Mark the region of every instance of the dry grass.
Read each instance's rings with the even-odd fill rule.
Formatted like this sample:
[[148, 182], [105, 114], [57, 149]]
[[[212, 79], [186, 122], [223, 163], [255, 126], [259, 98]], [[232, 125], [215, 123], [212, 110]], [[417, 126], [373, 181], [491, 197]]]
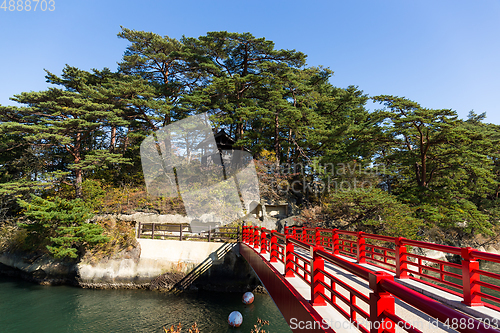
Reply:
[[144, 188], [108, 188], [105, 195], [101, 197], [95, 208], [95, 213], [104, 214], [116, 213], [125, 214], [139, 211], [148, 212], [152, 212], [160, 214], [178, 214], [185, 215], [185, 209], [182, 201], [180, 197], [174, 197], [164, 198], [162, 197], [154, 198], [149, 195]]
[[132, 251], [139, 245], [135, 237], [135, 233], [134, 222], [118, 221], [112, 218], [100, 220], [95, 221], [102, 226], [104, 230], [104, 235], [110, 238], [108, 242], [100, 244], [94, 247], [87, 252], [82, 259], [82, 262], [93, 264], [95, 264], [105, 258], [114, 258], [121, 255], [130, 257], [133, 256]]

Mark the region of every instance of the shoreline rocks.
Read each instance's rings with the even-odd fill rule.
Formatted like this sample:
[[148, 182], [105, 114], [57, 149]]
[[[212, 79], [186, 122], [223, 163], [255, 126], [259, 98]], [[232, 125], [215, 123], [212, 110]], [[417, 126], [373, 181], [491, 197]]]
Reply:
[[175, 289], [190, 291], [201, 290], [227, 292], [242, 292], [255, 290], [261, 283], [249, 265], [239, 254], [239, 246], [234, 243], [216, 243], [158, 240], [144, 240], [140, 239], [141, 246], [126, 253], [122, 253], [116, 258], [107, 258], [94, 263], [57, 260], [46, 255], [22, 253], [0, 253], [0, 274], [21, 278], [25, 280], [43, 285], [59, 285], [63, 284], [92, 289], [145, 289], [165, 291]]

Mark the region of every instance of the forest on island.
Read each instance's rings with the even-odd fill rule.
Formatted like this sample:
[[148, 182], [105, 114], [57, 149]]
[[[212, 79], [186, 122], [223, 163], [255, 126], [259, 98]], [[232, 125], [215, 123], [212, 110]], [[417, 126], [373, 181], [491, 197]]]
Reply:
[[[407, 98], [388, 95], [368, 96], [358, 86], [336, 87], [330, 82], [334, 72], [330, 68], [306, 66], [306, 55], [299, 51], [276, 49], [273, 42], [247, 33], [211, 32], [197, 38], [183, 37], [179, 40], [149, 32], [131, 30], [123, 27], [117, 36], [129, 42], [116, 71], [105, 68], [88, 71], [66, 65], [59, 74], [46, 71], [45, 80], [52, 85], [45, 91], [30, 91], [30, 87], [11, 98], [18, 106], [0, 106], [0, 236], [5, 244], [17, 236], [25, 244], [41, 244], [57, 257], [77, 257], [88, 247], [106, 244], [112, 237], [104, 224], [85, 222], [95, 214], [143, 211], [162, 213], [183, 213], [183, 204], [179, 197], [149, 197], [145, 188], [139, 150], [141, 142], [154, 131], [194, 114], [208, 113], [216, 131], [223, 130], [236, 140], [236, 146], [249, 150], [257, 162], [261, 194], [264, 200], [293, 200], [302, 210], [303, 222], [310, 225], [338, 226], [388, 235], [450, 242], [449, 234], [458, 240], [481, 235], [493, 237], [500, 224], [499, 192], [500, 188], [500, 126], [484, 122], [485, 114], [471, 110], [466, 120], [450, 109], [431, 109]], [[377, 110], [368, 110], [367, 103], [371, 100], [380, 105]]]

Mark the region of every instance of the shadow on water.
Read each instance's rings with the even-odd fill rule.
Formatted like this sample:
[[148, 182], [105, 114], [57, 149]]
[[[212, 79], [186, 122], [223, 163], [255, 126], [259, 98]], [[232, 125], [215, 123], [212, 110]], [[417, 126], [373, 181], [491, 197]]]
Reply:
[[[256, 294], [254, 303], [250, 305], [242, 304], [240, 293], [224, 293], [206, 292], [174, 294], [140, 290], [92, 290], [66, 286], [40, 286], [10, 278], [0, 276], [0, 331], [8, 333], [35, 332], [39, 333], [82, 332], [163, 332], [162, 328], [181, 322], [185, 332], [196, 321], [202, 332], [234, 332], [249, 333], [258, 318], [269, 320], [270, 325], [265, 327], [272, 332], [291, 332], [286, 323], [270, 297], [266, 295]], [[238, 311], [242, 313], [244, 320], [241, 328], [230, 328], [227, 323], [227, 317], [231, 311]]]

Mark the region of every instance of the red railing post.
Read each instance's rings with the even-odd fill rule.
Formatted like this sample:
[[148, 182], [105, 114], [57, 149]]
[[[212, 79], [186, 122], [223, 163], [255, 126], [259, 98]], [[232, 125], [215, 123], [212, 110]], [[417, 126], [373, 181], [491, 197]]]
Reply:
[[285, 236], [288, 235], [289, 226], [288, 228], [288, 226], [284, 226], [284, 234]]
[[317, 227], [315, 229], [315, 246], [319, 246], [323, 245], [321, 243], [321, 236], [320, 229], [321, 228]]
[[261, 244], [260, 253], [263, 254], [267, 253], [267, 246], [266, 242], [267, 240], [266, 229], [267, 228], [263, 227], [261, 229]]
[[248, 243], [248, 236], [247, 238], [248, 234], [247, 229], [248, 227], [244, 225], [242, 227], [242, 242], [244, 243]]
[[394, 314], [395, 312], [395, 301], [394, 297], [380, 286], [380, 282], [384, 279], [393, 280], [393, 276], [384, 272], [376, 272], [369, 275], [369, 285], [373, 292], [370, 295], [370, 333], [395, 333], [395, 328], [396, 324], [390, 320], [385, 318], [384, 311]]
[[364, 237], [363, 236], [364, 232], [361, 231], [357, 233], [357, 262], [361, 264], [366, 263], [366, 241]]
[[395, 251], [396, 271], [396, 278], [405, 279], [409, 278], [408, 273], [408, 266], [407, 251], [406, 247], [403, 243], [404, 237], [400, 237], [395, 239], [395, 244], [396, 246]]
[[310, 303], [314, 306], [326, 306], [327, 304], [325, 300], [321, 295], [324, 295], [325, 291], [324, 285], [321, 284], [322, 281], [324, 284], [324, 275], [322, 271], [324, 270], [324, 259], [317, 254], [317, 250], [323, 250], [323, 248], [319, 246], [315, 246], [313, 249], [313, 257], [311, 269], [312, 278], [311, 279], [311, 298]]
[[339, 255], [340, 251], [339, 240], [338, 229], [333, 229], [332, 232], [332, 251], [334, 255]]
[[295, 240], [296, 238], [296, 226], [293, 226], [292, 232], [292, 236]]
[[253, 232], [252, 234], [253, 225], [252, 227], [251, 225], [247, 227], [247, 241], [249, 246], [252, 247], [253, 245]]
[[261, 241], [260, 243], [260, 239], [259, 230], [257, 226], [256, 226], [254, 230], [254, 248], [257, 249], [260, 245]]
[[273, 230], [272, 232], [271, 230], [271, 239], [270, 258], [270, 262], [276, 262], [278, 261], [277, 256], [278, 258], [277, 243], [277, 238], [275, 234], [277, 232]]
[[481, 296], [477, 295], [476, 293], [481, 291], [480, 287], [477, 283], [480, 279], [480, 274], [476, 271], [479, 270], [479, 262], [475, 260], [469, 253], [473, 250], [471, 247], [461, 248], [462, 264], [463, 295], [463, 303], [468, 306], [481, 306], [485, 304], [482, 301]]
[[303, 227], [302, 230], [301, 239], [299, 239], [303, 242], [304, 242], [308, 243], [307, 238], [307, 231], [305, 227]]
[[294, 249], [294, 245], [290, 240], [293, 236], [288, 235], [286, 236], [285, 257], [285, 277], [294, 277], [294, 265], [295, 267], [294, 259], [294, 255], [293, 253]]

